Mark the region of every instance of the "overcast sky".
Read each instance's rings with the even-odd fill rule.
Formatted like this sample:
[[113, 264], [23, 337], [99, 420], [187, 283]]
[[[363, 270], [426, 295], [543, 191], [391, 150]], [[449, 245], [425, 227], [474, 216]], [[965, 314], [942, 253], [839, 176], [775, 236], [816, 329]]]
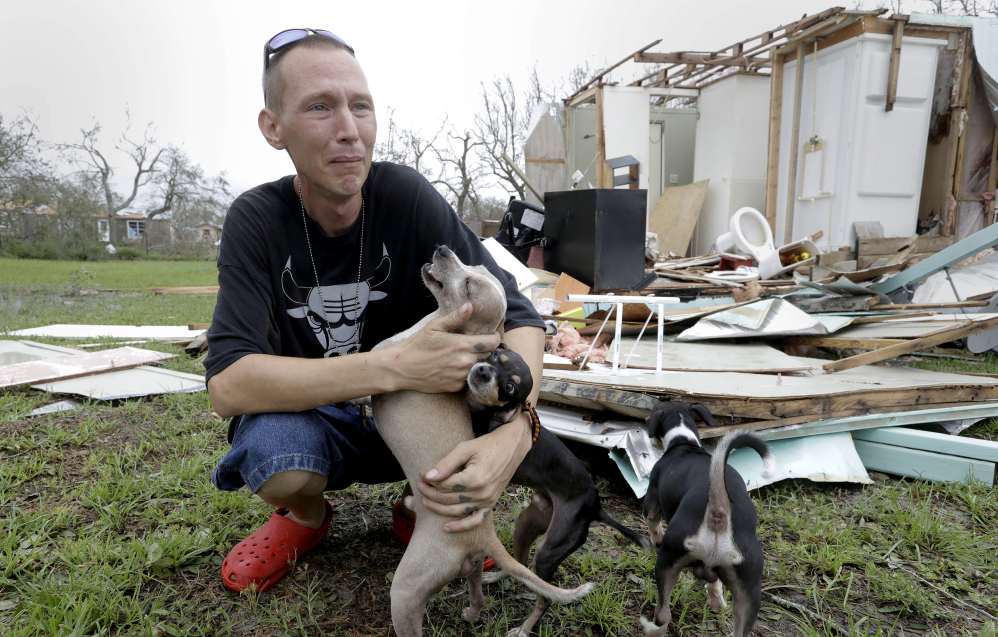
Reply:
[[381, 2], [213, 0], [155, 2], [106, 0], [35, 2], [8, 0], [3, 4], [0, 34], [7, 55], [0, 78], [0, 111], [7, 119], [25, 109], [37, 115], [43, 139], [68, 142], [95, 119], [101, 123], [108, 146], [124, 127], [126, 105], [137, 128], [154, 121], [158, 141], [180, 145], [210, 173], [226, 172], [236, 192], [294, 171], [286, 155], [267, 146], [255, 124], [261, 104], [262, 44], [275, 33], [291, 27], [331, 29], [352, 45], [368, 77], [382, 124], [386, 107], [394, 108], [401, 125], [433, 131], [445, 115], [460, 131], [469, 126], [480, 103], [480, 83], [507, 72], [524, 89], [528, 70], [536, 63], [541, 80], [550, 84], [584, 61], [595, 67], [614, 62], [660, 37], [663, 41], [653, 51], [713, 50], [834, 5], [828, 0], [766, 0], [752, 4], [738, 0], [671, 1], [667, 0], [447, 2]]

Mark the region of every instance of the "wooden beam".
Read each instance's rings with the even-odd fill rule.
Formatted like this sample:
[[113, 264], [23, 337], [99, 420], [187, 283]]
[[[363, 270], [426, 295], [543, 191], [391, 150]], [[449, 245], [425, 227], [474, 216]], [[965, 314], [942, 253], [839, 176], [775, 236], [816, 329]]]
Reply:
[[721, 437], [731, 431], [741, 429], [751, 431], [761, 431], [796, 425], [802, 425], [858, 416], [899, 413], [905, 413], [930, 409], [941, 409], [973, 406], [981, 403], [938, 403], [930, 405], [921, 404], [846, 410], [832, 413], [761, 420], [734, 425], [725, 425], [718, 427], [699, 426], [698, 431], [701, 439]]
[[658, 39], [624, 58], [615, 64], [601, 71], [581, 87], [564, 101], [570, 102], [574, 97], [587, 89], [595, 83], [600, 83], [603, 77], [618, 67], [634, 58], [635, 56], [660, 43], [662, 40]]
[[819, 347], [826, 347], [852, 349], [874, 350], [906, 343], [907, 339], [884, 338], [880, 339], [819, 336], [784, 337], [781, 342], [788, 345], [811, 345]]
[[893, 29], [893, 36], [888, 79], [888, 85], [886, 91], [886, 101], [885, 110], [888, 112], [892, 111], [896, 100], [901, 50], [904, 28], [907, 17], [896, 14], [892, 18], [894, 22]]
[[565, 159], [537, 158], [525, 158], [525, 163], [544, 163], [559, 164], [563, 164], [567, 161]]
[[799, 136], [804, 68], [804, 41], [798, 45], [797, 54], [793, 119], [791, 132], [789, 165], [784, 239], [783, 243], [788, 244], [792, 242], [793, 224], [793, 218], [795, 206], [799, 148]]
[[962, 308], [985, 307], [990, 303], [986, 300], [968, 300], [966, 301], [936, 303], [908, 304], [880, 304], [872, 306], [870, 310], [884, 310], [888, 311], [895, 310], [917, 310], [940, 309], [953, 309]]
[[739, 55], [735, 56], [729, 55], [719, 52], [710, 53], [702, 52], [683, 51], [670, 53], [639, 53], [634, 56], [634, 62], [661, 64], [691, 64], [709, 66], [759, 66], [769, 61], [768, 57]]
[[769, 133], [766, 182], [765, 211], [765, 217], [774, 233], [776, 225], [776, 206], [778, 182], [779, 160], [780, 132], [782, 109], [784, 56], [774, 56], [771, 77], [771, 95], [769, 119]]
[[[552, 403], [645, 419], [659, 400], [680, 400], [703, 403], [716, 417], [745, 418], [763, 420], [808, 416], [812, 421], [828, 414], [863, 415], [881, 409], [885, 412], [927, 409], [942, 405], [998, 399], [998, 387], [992, 383], [976, 385], [970, 373], [965, 384], [929, 387], [870, 389], [826, 395], [791, 398], [753, 398], [696, 393], [688, 394], [658, 390], [653, 395], [610, 386], [589, 384], [574, 379], [570, 381], [553, 378], [542, 378], [540, 394], [542, 398]], [[707, 391], [720, 391], [720, 388], [703, 388]]]
[[863, 316], [853, 319], [851, 325], [892, 321], [899, 319], [916, 318], [934, 316], [939, 313], [932, 311], [927, 311], [923, 312], [901, 312], [878, 316]]
[[[892, 256], [903, 250], [910, 239], [902, 237], [891, 237], [889, 238], [861, 238], [857, 240], [857, 256]], [[918, 236], [915, 243], [915, 253], [934, 253], [949, 247], [954, 241], [953, 237], [933, 236]]]
[[956, 327], [937, 330], [919, 338], [825, 364], [823, 368], [828, 372], [840, 371], [868, 364], [879, 362], [931, 347], [998, 327], [998, 316], [987, 320], [969, 321], [962, 325]]

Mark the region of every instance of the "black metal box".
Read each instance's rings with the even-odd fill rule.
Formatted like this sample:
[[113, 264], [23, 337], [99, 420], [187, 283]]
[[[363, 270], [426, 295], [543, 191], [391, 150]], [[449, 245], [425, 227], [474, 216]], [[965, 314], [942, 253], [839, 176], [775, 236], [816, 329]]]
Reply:
[[544, 269], [554, 273], [565, 273], [591, 286], [594, 291], [633, 287], [639, 283], [644, 275], [647, 190], [634, 189], [588, 189], [545, 193], [545, 219], [543, 230], [547, 243], [544, 252]]

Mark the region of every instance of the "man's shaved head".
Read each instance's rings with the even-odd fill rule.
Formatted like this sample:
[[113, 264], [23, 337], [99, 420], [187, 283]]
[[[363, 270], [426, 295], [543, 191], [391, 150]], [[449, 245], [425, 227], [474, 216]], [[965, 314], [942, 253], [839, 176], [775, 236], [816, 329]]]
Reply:
[[353, 57], [353, 51], [339, 41], [326, 36], [315, 34], [310, 34], [302, 39], [282, 49], [271, 57], [269, 67], [264, 71], [263, 82], [265, 97], [265, 107], [281, 114], [284, 105], [283, 101], [285, 86], [281, 71], [283, 58], [292, 50], [297, 48], [312, 49], [345, 50]]

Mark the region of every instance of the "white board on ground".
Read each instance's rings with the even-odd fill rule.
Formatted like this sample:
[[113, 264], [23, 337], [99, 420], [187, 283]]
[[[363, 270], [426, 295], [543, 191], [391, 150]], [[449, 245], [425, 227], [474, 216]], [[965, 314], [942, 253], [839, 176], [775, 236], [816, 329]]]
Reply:
[[150, 364], [175, 357], [176, 355], [130, 347], [123, 347], [98, 352], [64, 356], [45, 360], [31, 361], [0, 367], [0, 388], [28, 384], [35, 384], [73, 378]]
[[29, 341], [17, 340], [0, 340], [0, 366], [8, 365], [31, 361], [48, 359], [62, 356], [84, 354], [79, 350]]
[[[795, 371], [820, 369], [825, 360], [789, 356], [779, 350], [764, 344], [754, 343], [732, 344], [721, 344], [706, 342], [664, 342], [663, 347], [662, 369], [667, 370], [760, 373], [789, 373]], [[655, 368], [657, 352], [655, 337], [648, 338], [647, 334], [639, 342], [634, 338], [622, 338], [620, 350], [622, 361], [629, 359], [628, 368]]]
[[544, 378], [561, 380], [619, 388], [631, 391], [660, 391], [671, 393], [728, 397], [768, 399], [821, 396], [844, 393], [880, 390], [949, 386], [995, 386], [998, 380], [992, 378], [939, 372], [902, 367], [887, 368], [868, 365], [828, 375], [784, 375], [779, 377], [768, 375], [731, 372], [651, 372], [630, 369], [613, 377], [605, 368], [592, 372], [557, 370], [544, 370]]
[[205, 390], [205, 378], [202, 376], [153, 367], [142, 366], [131, 369], [106, 373], [33, 386], [32, 388], [54, 394], [69, 394], [97, 400], [115, 400], [172, 393], [190, 393]]
[[191, 330], [186, 326], [145, 326], [123, 325], [91, 325], [55, 324], [47, 326], [26, 329], [12, 332], [12, 336], [33, 337], [46, 337], [76, 339], [93, 339], [106, 338], [160, 340], [170, 341], [192, 340], [206, 331], [204, 330]]

